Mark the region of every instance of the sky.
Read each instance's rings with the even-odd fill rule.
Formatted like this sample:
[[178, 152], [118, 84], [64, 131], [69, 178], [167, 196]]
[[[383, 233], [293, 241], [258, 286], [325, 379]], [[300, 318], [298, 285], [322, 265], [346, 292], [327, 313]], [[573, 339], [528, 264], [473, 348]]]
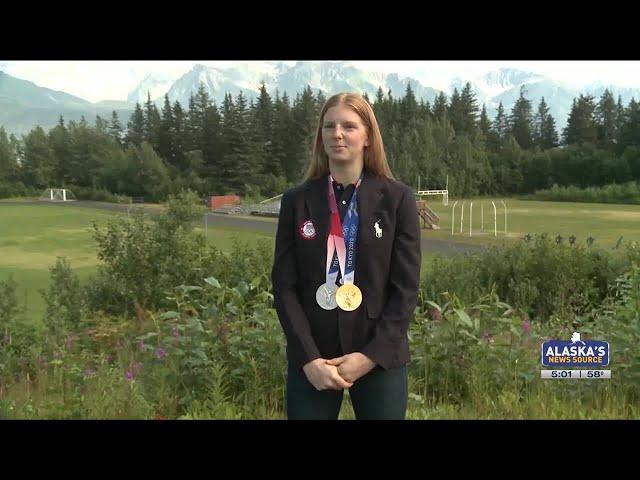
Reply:
[[[176, 79], [188, 71], [197, 63], [213, 66], [226, 66], [236, 62], [230, 61], [8, 61], [0, 60], [0, 70], [18, 78], [31, 81], [40, 86], [69, 93], [93, 102], [104, 100], [126, 100], [129, 92], [149, 73], [162, 73]], [[614, 84], [620, 86], [640, 87], [640, 61], [482, 61], [352, 61], [355, 65], [367, 70], [413, 77], [425, 85], [446, 91], [449, 80], [458, 77], [469, 80], [488, 72], [502, 68], [512, 68], [539, 73], [578, 88], [593, 83]], [[292, 66], [296, 61], [285, 61]]]

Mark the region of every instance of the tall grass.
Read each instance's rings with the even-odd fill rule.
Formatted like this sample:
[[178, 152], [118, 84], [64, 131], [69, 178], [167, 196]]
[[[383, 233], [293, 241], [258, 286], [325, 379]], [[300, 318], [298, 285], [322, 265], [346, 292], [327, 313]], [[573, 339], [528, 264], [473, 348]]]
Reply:
[[593, 187], [581, 188], [574, 186], [562, 186], [554, 185], [551, 189], [539, 190], [532, 194], [526, 195], [520, 198], [530, 200], [557, 201], [597, 203], [630, 204], [640, 204], [640, 184], [634, 181], [621, 184], [611, 184], [600, 187]]

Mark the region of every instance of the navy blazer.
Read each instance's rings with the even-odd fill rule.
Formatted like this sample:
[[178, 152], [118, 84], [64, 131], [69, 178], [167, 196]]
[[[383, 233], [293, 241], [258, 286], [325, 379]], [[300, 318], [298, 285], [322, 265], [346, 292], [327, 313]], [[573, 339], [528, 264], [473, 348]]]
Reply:
[[[331, 358], [356, 351], [360, 352], [385, 369], [403, 365], [410, 361], [407, 331], [416, 307], [420, 276], [421, 256], [420, 241], [421, 235], [415, 198], [410, 188], [397, 181], [376, 176], [365, 168], [363, 180], [357, 191], [359, 227], [356, 245], [356, 260], [354, 282], [362, 291], [363, 302], [355, 311], [347, 312], [339, 308], [329, 311], [322, 309], [316, 302], [316, 289], [326, 281], [326, 247], [330, 226], [330, 211], [327, 201], [327, 174], [320, 179], [310, 180], [284, 193], [282, 198], [276, 237], [274, 264], [272, 270], [274, 304], [287, 340], [287, 359], [296, 368], [300, 368], [310, 361], [319, 358]], [[377, 238], [374, 225], [377, 221], [383, 235]]]

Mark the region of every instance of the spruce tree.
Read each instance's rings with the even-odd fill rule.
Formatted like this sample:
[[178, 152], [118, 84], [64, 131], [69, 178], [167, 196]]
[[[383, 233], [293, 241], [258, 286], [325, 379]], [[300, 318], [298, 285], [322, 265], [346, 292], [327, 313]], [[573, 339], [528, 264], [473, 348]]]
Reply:
[[624, 149], [631, 146], [636, 147], [640, 147], [640, 103], [636, 102], [633, 97], [625, 110], [624, 117], [624, 122], [621, 128], [620, 137], [620, 148]]
[[185, 113], [181, 105], [177, 99], [173, 105], [172, 114], [173, 122], [171, 132], [173, 151], [172, 152], [175, 164], [179, 169], [184, 171], [187, 167], [186, 162], [186, 143], [185, 120]]
[[595, 109], [595, 118], [597, 129], [598, 147], [610, 150], [614, 148], [618, 134], [617, 129], [617, 110], [615, 100], [609, 89], [605, 89]]
[[108, 130], [110, 135], [114, 138], [118, 145], [122, 146], [124, 141], [123, 128], [119, 120], [117, 112], [113, 109], [111, 119]]
[[488, 118], [485, 104], [483, 104], [478, 125], [479, 130], [482, 135], [484, 139], [485, 144], [487, 147], [489, 141], [491, 124]]
[[54, 181], [53, 174], [55, 166], [55, 159], [44, 130], [40, 126], [36, 126], [24, 139], [24, 155], [23, 162], [21, 166], [22, 179], [23, 183], [27, 186], [39, 188], [52, 187]]
[[410, 82], [408, 82], [405, 90], [405, 94], [400, 103], [400, 116], [401, 122], [400, 127], [404, 129], [413, 124], [417, 120], [418, 114], [418, 106], [415, 95], [411, 86]]
[[616, 143], [618, 146], [617, 151], [621, 152], [620, 146], [621, 142], [620, 136], [625, 120], [625, 108], [622, 102], [621, 96], [619, 94], [618, 99], [616, 106], [616, 130], [617, 134], [616, 139]]
[[435, 119], [441, 120], [447, 117], [447, 98], [444, 92], [441, 91], [435, 98], [434, 102], [433, 111], [433, 115]]
[[551, 114], [548, 114], [545, 121], [542, 126], [541, 139], [541, 149], [546, 150], [551, 149], [557, 147], [559, 144], [559, 140], [554, 118]]
[[596, 145], [598, 137], [598, 132], [595, 117], [595, 109], [594, 98], [590, 95], [585, 96], [581, 94], [577, 100], [574, 98], [571, 110], [568, 118], [567, 125], [563, 131], [564, 143], [568, 145], [576, 144], [581, 145], [585, 143]]
[[454, 88], [453, 94], [452, 94], [448, 108], [447, 114], [448, 118], [452, 125], [456, 134], [456, 136], [462, 134], [464, 129], [464, 123], [462, 105], [460, 95], [457, 89], [458, 88]]
[[127, 125], [127, 133], [125, 139], [126, 146], [140, 146], [144, 139], [145, 130], [145, 120], [143, 111], [139, 103], [137, 101], [135, 108]]
[[[275, 176], [281, 175], [280, 164], [279, 159], [275, 158], [273, 154], [274, 105], [264, 83], [262, 83], [253, 113], [252, 124], [252, 138], [254, 154], [256, 158], [258, 169], [261, 174], [271, 174]], [[323, 99], [321, 104], [319, 99], [317, 108], [321, 108], [325, 100]]]
[[533, 141], [535, 146], [541, 150], [546, 150], [554, 147], [558, 145], [558, 139], [555, 127], [555, 121], [551, 115], [550, 110], [542, 96], [538, 109], [534, 118], [533, 135]]
[[161, 118], [158, 130], [158, 136], [157, 140], [158, 144], [157, 153], [166, 163], [177, 167], [175, 158], [173, 142], [173, 133], [172, 133], [174, 122], [173, 115], [173, 111], [167, 94], [165, 94], [163, 107], [161, 111]]
[[467, 82], [460, 96], [460, 133], [470, 137], [474, 137], [476, 131], [478, 119], [478, 107], [475, 93], [472, 89], [470, 82]]
[[315, 107], [315, 100], [310, 86], [306, 86], [302, 93], [297, 95], [292, 110], [292, 114], [295, 125], [294, 136], [297, 136], [297, 146], [295, 154], [296, 165], [293, 175], [297, 178], [301, 178], [307, 167], [313, 146], [317, 124], [317, 113]]
[[155, 104], [151, 100], [150, 94], [148, 91], [144, 112], [144, 120], [143, 139], [149, 143], [157, 152], [158, 149], [158, 139], [161, 122], [161, 117]]
[[271, 149], [274, 160], [278, 162], [280, 167], [279, 169], [287, 179], [288, 182], [295, 182], [300, 179], [295, 156], [297, 148], [297, 137], [291, 134], [294, 128], [294, 124], [288, 95], [284, 92], [281, 99], [277, 91], [274, 103], [274, 120], [273, 124]]
[[533, 126], [532, 111], [531, 102], [525, 98], [525, 88], [523, 85], [520, 90], [520, 95], [513, 108], [509, 120], [509, 132], [514, 138], [518, 144], [523, 150], [527, 150], [533, 148], [533, 140], [532, 136]]
[[53, 178], [56, 183], [63, 184], [69, 183], [73, 179], [72, 171], [70, 146], [71, 148], [71, 141], [66, 128], [63, 116], [61, 114], [57, 125], [48, 132], [48, 140], [54, 157]]
[[219, 182], [217, 181], [220, 174], [220, 168], [222, 159], [221, 134], [221, 116], [215, 103], [211, 103], [206, 109], [202, 131], [202, 138], [201, 142], [203, 163], [205, 168], [204, 175], [212, 179], [215, 179], [214, 184]]
[[16, 153], [11, 144], [4, 128], [0, 125], [0, 181], [14, 181], [16, 175], [18, 166]]

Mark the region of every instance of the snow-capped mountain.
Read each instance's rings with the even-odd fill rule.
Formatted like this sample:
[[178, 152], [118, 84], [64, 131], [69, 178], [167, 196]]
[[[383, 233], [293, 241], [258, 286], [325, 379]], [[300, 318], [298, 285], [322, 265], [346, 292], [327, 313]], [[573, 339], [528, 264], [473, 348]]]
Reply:
[[457, 77], [452, 80], [449, 87], [449, 94], [453, 93], [455, 87], [460, 93], [468, 81], [476, 94], [479, 106], [485, 103], [489, 109], [493, 97], [495, 98], [516, 87], [519, 89], [520, 85], [531, 83], [542, 80], [542, 76], [531, 72], [527, 72], [515, 69], [506, 69], [506, 68], [489, 72], [480, 76], [469, 78], [465, 78]]
[[560, 132], [566, 124], [573, 100], [580, 95], [593, 95], [597, 103], [606, 87], [616, 99], [620, 96], [625, 107], [633, 97], [640, 101], [640, 88], [599, 83], [592, 83], [578, 88], [546, 75], [510, 68], [497, 69], [480, 75], [461, 75], [449, 81], [443, 78], [432, 84], [427, 85], [409, 76], [365, 70], [356, 63], [343, 61], [329, 61], [277, 62], [273, 61], [249, 62], [225, 61], [214, 66], [197, 64], [182, 74], [149, 74], [128, 93], [128, 102], [115, 100], [92, 103], [67, 93], [41, 87], [32, 82], [14, 77], [0, 71], [0, 123], [6, 131], [18, 134], [27, 133], [37, 124], [46, 129], [53, 127], [62, 114], [66, 120], [77, 120], [82, 116], [92, 122], [97, 114], [104, 118], [110, 118], [112, 110], [116, 110], [125, 126], [137, 102], [143, 104], [147, 99], [147, 91], [160, 109], [166, 93], [173, 104], [177, 99], [184, 109], [188, 108], [189, 98], [203, 84], [217, 105], [221, 105], [227, 92], [236, 97], [241, 90], [248, 100], [257, 96], [262, 81], [273, 98], [277, 90], [281, 96], [285, 91], [291, 100], [308, 85], [316, 93], [321, 90], [325, 96], [341, 91], [366, 92], [373, 101], [379, 88], [386, 94], [390, 91], [395, 98], [403, 97], [409, 83], [417, 98], [432, 103], [442, 88], [449, 98], [455, 87], [460, 93], [468, 81], [476, 95], [478, 107], [485, 105], [490, 119], [494, 119], [499, 103], [503, 104], [505, 114], [509, 115], [524, 85], [525, 97], [531, 101], [532, 113], [536, 112], [543, 96]]
[[138, 102], [142, 104], [147, 101], [148, 93], [153, 100], [163, 96], [171, 87], [176, 80], [175, 76], [167, 74], [155, 73], [146, 75], [144, 79], [132, 90], [129, 93], [126, 100], [134, 104]]
[[619, 94], [625, 107], [632, 98], [640, 99], [640, 88], [622, 87], [609, 84], [595, 83], [579, 88], [567, 84], [539, 74], [513, 69], [499, 69], [475, 78], [464, 79], [458, 77], [451, 81], [448, 93], [452, 94], [455, 87], [460, 93], [468, 81], [471, 85], [472, 89], [475, 93], [480, 108], [485, 104], [489, 118], [494, 119], [500, 102], [502, 102], [505, 114], [509, 115], [513, 106], [520, 95], [521, 87], [524, 87], [524, 96], [531, 102], [532, 114], [535, 114], [543, 97], [550, 110], [550, 114], [554, 117], [559, 133], [566, 125], [567, 119], [571, 109], [573, 99], [581, 95], [592, 95], [596, 103], [607, 88], [617, 101]]
[[505, 113], [509, 114], [513, 106], [520, 96], [521, 87], [524, 86], [524, 97], [531, 101], [532, 113], [534, 116], [543, 97], [546, 103], [549, 107], [550, 113], [556, 121], [557, 128], [561, 129], [565, 126], [572, 104], [573, 98], [578, 97], [580, 93], [573, 88], [559, 82], [544, 77], [539, 80], [516, 85], [512, 88], [490, 99], [487, 105], [487, 115], [493, 118], [501, 101], [505, 109]]
[[235, 98], [241, 90], [248, 99], [256, 97], [260, 87], [260, 83], [264, 81], [269, 91], [271, 91], [270, 85], [274, 85], [278, 66], [265, 64], [258, 66], [246, 64], [237, 64], [228, 68], [220, 68], [196, 64], [193, 68], [178, 79], [165, 91], [161, 93], [162, 98], [166, 92], [171, 102], [179, 101], [184, 107], [188, 106], [190, 96], [198, 91], [199, 85], [203, 85], [210, 96], [220, 106], [226, 93], [231, 93]]
[[611, 84], [596, 83], [585, 86], [584, 91], [592, 95], [598, 99], [603, 94], [606, 88], [612, 93], [617, 103], [618, 97], [619, 94], [625, 107], [632, 97], [637, 101], [640, 100], [640, 89], [631, 87], [617, 86]]
[[[386, 74], [375, 72], [366, 72], [347, 62], [298, 62], [292, 66], [288, 66], [281, 62], [269, 62], [247, 63], [235, 62], [227, 68], [208, 66], [197, 64], [163, 92], [159, 87], [157, 96], [151, 98], [159, 102], [166, 92], [171, 102], [179, 101], [184, 107], [188, 105], [190, 95], [196, 93], [200, 85], [204, 85], [211, 98], [220, 106], [226, 93], [231, 93], [235, 98], [241, 90], [247, 99], [255, 98], [258, 94], [261, 82], [264, 82], [268, 92], [274, 97], [277, 90], [281, 96], [285, 91], [291, 99], [309, 85], [314, 92], [322, 91], [326, 96], [339, 91], [349, 91], [366, 92], [371, 98], [375, 97], [378, 88], [382, 88], [385, 94], [390, 90], [395, 97], [403, 97], [409, 82], [417, 98], [432, 101], [439, 91], [430, 87], [426, 87], [413, 78], [401, 78], [396, 74]], [[145, 85], [139, 84], [133, 92], [147, 91]]]

